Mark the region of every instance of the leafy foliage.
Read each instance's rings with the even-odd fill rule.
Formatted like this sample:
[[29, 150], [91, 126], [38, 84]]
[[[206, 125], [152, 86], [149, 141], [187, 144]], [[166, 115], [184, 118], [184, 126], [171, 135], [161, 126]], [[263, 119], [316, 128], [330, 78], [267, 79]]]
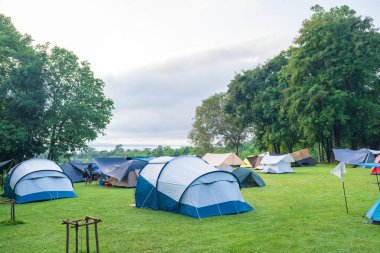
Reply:
[[287, 61], [285, 52], [283, 52], [266, 63], [251, 70], [246, 71], [242, 74], [236, 75], [235, 79], [230, 83], [228, 92], [229, 98], [226, 108], [227, 111], [236, 115], [241, 119], [243, 125], [253, 124], [254, 134], [257, 145], [262, 149], [269, 149], [274, 150], [276, 154], [281, 152], [281, 146], [284, 146], [291, 152], [294, 145], [298, 140], [296, 132], [290, 127], [290, 123], [286, 115], [280, 113], [280, 109], [285, 98], [284, 97], [283, 91], [287, 86], [287, 82], [279, 82], [278, 73], [284, 65], [286, 67]]
[[40, 153], [44, 151], [43, 141], [45, 136], [43, 125], [43, 117], [45, 101], [45, 91], [43, 85], [43, 79], [42, 75], [44, 59], [44, 54], [34, 49], [31, 44], [32, 40], [29, 36], [19, 34], [9, 19], [0, 14], [0, 120], [0, 158], [4, 159], [8, 157], [14, 158], [20, 160], [26, 158], [31, 157], [36, 153]]
[[281, 77], [284, 82], [289, 82], [289, 87], [285, 90], [286, 98], [284, 110], [293, 123], [298, 125], [303, 134], [310, 144], [320, 142], [327, 151], [327, 157], [329, 161], [332, 147], [348, 146], [355, 148], [365, 146], [378, 148], [380, 144], [378, 140], [380, 133], [378, 120], [373, 120], [380, 117], [379, 91], [380, 87], [379, 73], [380, 65], [380, 35], [374, 27], [371, 19], [358, 17], [354, 11], [345, 6], [333, 8], [328, 12], [319, 6], [315, 6], [311, 9], [315, 12], [310, 19], [305, 21], [299, 35], [295, 40], [295, 46], [290, 49], [289, 64], [281, 70]]
[[12, 24], [10, 19], [0, 14], [0, 160], [9, 159], [23, 160], [42, 154], [47, 150], [49, 159], [56, 159], [67, 152], [85, 147], [85, 143], [94, 139], [104, 130], [110, 119], [113, 106], [112, 101], [104, 96], [103, 90], [104, 84], [102, 80], [95, 78], [87, 62], [80, 62], [76, 56], [68, 50], [56, 47], [50, 50], [47, 44], [33, 47], [31, 37], [27, 35], [21, 35]]
[[79, 62], [78, 58], [71, 52], [64, 49], [55, 47], [48, 56], [45, 75], [45, 86], [47, 90], [47, 100], [45, 112], [46, 120], [46, 127], [48, 134], [48, 145], [49, 151], [48, 158], [55, 160], [61, 155], [68, 151], [72, 151], [86, 147], [86, 143], [95, 139], [99, 135], [109, 122], [113, 105], [112, 101], [104, 96], [103, 91], [104, 83], [102, 80], [95, 78], [87, 62]]
[[196, 108], [195, 117], [192, 129], [189, 134], [189, 139], [198, 147], [204, 150], [212, 150], [216, 147], [225, 145], [226, 146], [235, 148], [235, 152], [238, 154], [240, 145], [247, 137], [250, 130], [250, 126], [242, 126], [236, 116], [228, 113], [225, 111], [226, 101], [226, 94], [222, 93], [218, 93], [205, 100], [202, 101], [202, 105]]

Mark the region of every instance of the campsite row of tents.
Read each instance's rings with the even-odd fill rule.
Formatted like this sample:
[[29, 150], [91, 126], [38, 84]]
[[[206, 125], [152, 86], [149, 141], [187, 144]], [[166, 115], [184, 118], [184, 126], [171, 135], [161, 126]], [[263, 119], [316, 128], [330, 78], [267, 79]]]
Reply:
[[[202, 159], [196, 156], [166, 157], [153, 158], [149, 157], [111, 158], [97, 158], [94, 163], [82, 163], [74, 161], [62, 168], [52, 161], [44, 159], [33, 159], [25, 161], [15, 166], [8, 172], [4, 189], [4, 196], [15, 199], [17, 203], [54, 199], [76, 197], [73, 187], [73, 181], [71, 177], [79, 181], [82, 173], [90, 168], [97, 173], [104, 173], [119, 186], [136, 187], [135, 196], [136, 207], [153, 209], [179, 213], [198, 218], [227, 214], [240, 213], [254, 209], [243, 200], [239, 187], [266, 185], [261, 178], [249, 168], [238, 167], [230, 171], [233, 165], [249, 165], [233, 154], [216, 155], [208, 154]], [[292, 154], [277, 156], [268, 153], [257, 157], [262, 157], [259, 166], [264, 171], [281, 171], [291, 163], [297, 162]], [[350, 159], [350, 163], [354, 164], [371, 161], [370, 154], [379, 154], [370, 150], [366, 150], [367, 155], [359, 157], [359, 152], [355, 154], [357, 159], [353, 161], [353, 154], [347, 155], [338, 150], [337, 159]], [[380, 215], [380, 203], [371, 208], [367, 215], [371, 215], [371, 220], [376, 221], [376, 215]], [[10, 166], [11, 161], [0, 163], [0, 170]], [[258, 161], [247, 158], [251, 166]], [[301, 152], [298, 160], [304, 160], [305, 155]], [[78, 173], [67, 172], [74, 169]]]
[[[140, 158], [139, 162], [135, 162], [131, 159], [125, 161], [120, 165], [112, 165], [111, 160], [101, 159], [98, 164], [107, 165], [109, 169], [108, 173], [120, 178], [133, 164], [141, 168], [136, 187], [136, 207], [163, 210], [183, 214], [193, 217], [201, 218], [218, 215], [241, 213], [254, 209], [243, 200], [240, 190], [240, 181], [233, 173], [218, 169], [196, 156], [182, 156], [180, 157], [162, 157], [145, 160], [144, 166], [141, 165], [144, 160]], [[13, 198], [18, 203], [76, 197], [71, 180], [55, 162], [45, 159], [31, 159], [14, 166], [7, 174], [4, 197]], [[122, 167], [124, 172], [118, 171]]]
[[[40, 159], [34, 159], [23, 162], [15, 166], [9, 171], [4, 188], [4, 196], [15, 199], [19, 203], [65, 197], [76, 197], [72, 187], [72, 183], [84, 181], [83, 175], [89, 170], [96, 174], [105, 174], [109, 183], [115, 186], [124, 187], [136, 187], [141, 170], [147, 166], [154, 157], [129, 157], [127, 158], [97, 158], [91, 163], [84, 163], [77, 161], [73, 161], [61, 167], [51, 161]], [[263, 173], [283, 173], [292, 172], [290, 165], [294, 160], [291, 155], [276, 156], [266, 153], [256, 157], [256, 161], [252, 162], [252, 157], [248, 157], [244, 162], [232, 152], [225, 154], [206, 154], [203, 158], [208, 164], [219, 170], [230, 172], [236, 177], [242, 187], [261, 186], [266, 185], [259, 175], [249, 168], [259, 161]], [[0, 163], [0, 169], [2, 172], [11, 165], [11, 160]], [[243, 166], [235, 169], [231, 166]]]

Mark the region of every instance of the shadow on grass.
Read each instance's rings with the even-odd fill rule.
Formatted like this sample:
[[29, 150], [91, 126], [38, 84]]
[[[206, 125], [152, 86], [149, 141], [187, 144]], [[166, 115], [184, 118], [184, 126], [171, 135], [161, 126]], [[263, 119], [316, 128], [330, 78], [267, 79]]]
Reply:
[[4, 220], [6, 221], [1, 221], [0, 224], [0, 226], [11, 226], [25, 224], [25, 222], [19, 220], [15, 221], [9, 220]]

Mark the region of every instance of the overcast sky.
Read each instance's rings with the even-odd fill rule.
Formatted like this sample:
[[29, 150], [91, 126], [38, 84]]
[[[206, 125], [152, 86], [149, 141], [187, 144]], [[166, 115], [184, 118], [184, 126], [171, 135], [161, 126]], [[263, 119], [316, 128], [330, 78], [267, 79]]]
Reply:
[[359, 15], [372, 17], [377, 28], [380, 24], [380, 2], [375, 0], [339, 1], [275, 0], [263, 0], [259, 1], [237, 0], [224, 1], [220, 0], [138, 0], [132, 1], [122, 0], [0, 0], [0, 12], [12, 19], [13, 23], [21, 33], [29, 33], [37, 44], [47, 42], [73, 51], [80, 59], [89, 61], [96, 76], [104, 80], [106, 84], [105, 92], [115, 103], [114, 117], [103, 135], [90, 144], [94, 146], [106, 146], [120, 144], [135, 146], [169, 145], [174, 146], [188, 145], [187, 135], [191, 127], [195, 109], [202, 101], [216, 92], [225, 91], [230, 80], [242, 70], [251, 68], [265, 61], [289, 47], [305, 19], [311, 16], [310, 7], [318, 3], [327, 10], [334, 6], [347, 5], [356, 10]]

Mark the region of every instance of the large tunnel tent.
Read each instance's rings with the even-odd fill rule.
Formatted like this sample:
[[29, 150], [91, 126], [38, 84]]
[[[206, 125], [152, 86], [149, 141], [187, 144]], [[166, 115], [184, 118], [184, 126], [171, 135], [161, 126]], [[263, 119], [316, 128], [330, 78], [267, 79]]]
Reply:
[[4, 196], [10, 198], [15, 199], [17, 203], [23, 203], [35, 201], [58, 199], [59, 198], [67, 198], [76, 197], [71, 180], [64, 174], [62, 170], [55, 162], [45, 159], [30, 159], [32, 160], [27, 160], [13, 167], [8, 173], [5, 188]]
[[182, 156], [177, 158], [167, 157], [161, 157], [151, 160], [140, 172], [136, 188], [135, 198], [137, 207], [168, 211], [170, 212], [179, 213], [193, 217], [199, 218], [229, 214], [239, 213], [254, 210], [243, 199], [241, 195], [238, 179], [232, 173], [218, 169], [210, 165], [200, 158], [193, 156]]

